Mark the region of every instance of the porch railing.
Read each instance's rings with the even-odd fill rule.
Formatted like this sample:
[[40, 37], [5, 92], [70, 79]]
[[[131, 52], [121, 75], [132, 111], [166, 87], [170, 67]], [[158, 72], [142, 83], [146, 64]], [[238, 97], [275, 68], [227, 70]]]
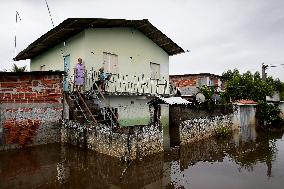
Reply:
[[[170, 91], [169, 90], [169, 84], [168, 80], [163, 77], [154, 80], [148, 77], [147, 77], [143, 74], [132, 75], [116, 74], [112, 74], [111, 78], [110, 79], [106, 84], [105, 91], [106, 93], [115, 94], [125, 94], [148, 95], [153, 95], [157, 94], [162, 95], [169, 95]], [[90, 90], [93, 86], [94, 82], [98, 80], [99, 76], [99, 72], [93, 71], [89, 71], [89, 73], [86, 69], [85, 80], [85, 90]], [[71, 74], [67, 76], [67, 81], [69, 85], [69, 89], [72, 90], [73, 88], [74, 75], [72, 74]]]

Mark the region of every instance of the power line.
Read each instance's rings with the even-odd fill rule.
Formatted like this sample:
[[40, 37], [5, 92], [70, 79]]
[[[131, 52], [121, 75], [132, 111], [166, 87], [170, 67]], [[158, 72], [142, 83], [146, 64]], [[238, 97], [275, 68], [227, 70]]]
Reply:
[[272, 64], [270, 65], [268, 66], [270, 67], [284, 67], [284, 64]]
[[[49, 15], [53, 28], [55, 27], [51, 13], [47, 0], [45, 0], [46, 6], [48, 10]], [[64, 54], [62, 48], [60, 50], [63, 57], [64, 57]], [[63, 43], [65, 47], [65, 42], [63, 42]]]
[[48, 5], [47, 0], [45, 0], [46, 6], [48, 10], [50, 18], [53, 28], [54, 28], [54, 24], [51, 13], [50, 9]]

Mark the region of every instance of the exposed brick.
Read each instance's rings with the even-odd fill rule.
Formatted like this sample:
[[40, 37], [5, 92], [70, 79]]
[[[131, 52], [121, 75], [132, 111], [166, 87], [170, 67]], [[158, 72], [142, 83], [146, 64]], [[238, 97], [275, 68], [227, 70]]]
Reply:
[[22, 83], [18, 82], [1, 82], [1, 88], [15, 88], [17, 87]]
[[15, 90], [12, 88], [1, 88], [0, 86], [0, 93], [9, 92], [13, 92]]
[[[27, 102], [36, 103], [57, 103], [61, 102], [62, 96], [62, 81], [61, 76], [39, 75], [20, 75], [22, 76], [4, 77], [0, 78], [0, 102], [5, 103], [29, 103]], [[42, 82], [44, 85], [40, 86]], [[37, 87], [42, 87], [40, 89]]]
[[26, 87], [19, 87], [21, 88], [17, 88], [16, 91], [17, 92], [32, 92], [32, 88]]
[[33, 79], [31, 77], [27, 75], [28, 76], [21, 76], [20, 79], [21, 82], [26, 81], [31, 81]]
[[3, 99], [10, 98], [11, 100], [11, 94], [9, 93], [0, 93], [0, 100]]
[[45, 85], [56, 84], [60, 82], [60, 80], [56, 79], [54, 80], [44, 80], [42, 81], [43, 85]]
[[6, 80], [10, 82], [12, 81], [13, 82], [17, 82], [19, 80], [19, 76], [11, 76], [7, 77], [3, 80]]
[[5, 120], [3, 125], [6, 130], [5, 133], [6, 143], [15, 143], [21, 145], [19, 146], [24, 146], [32, 142], [32, 138], [36, 135], [36, 132], [41, 122], [40, 120], [35, 120], [27, 119], [25, 120], [18, 121], [16, 120]]

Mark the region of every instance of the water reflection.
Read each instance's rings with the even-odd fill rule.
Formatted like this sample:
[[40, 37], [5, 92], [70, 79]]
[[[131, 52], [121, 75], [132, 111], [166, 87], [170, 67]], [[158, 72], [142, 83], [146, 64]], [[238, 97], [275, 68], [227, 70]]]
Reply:
[[247, 135], [243, 138], [242, 133], [235, 134], [230, 138], [221, 140], [213, 139], [209, 139], [178, 148], [174, 148], [169, 152], [148, 157], [142, 160], [133, 161], [129, 165], [123, 164], [117, 159], [106, 156], [82, 149], [66, 145], [55, 144], [5, 152], [0, 152], [0, 188], [115, 188], [231, 188], [282, 188], [282, 184], [284, 180], [284, 149], [283, 132], [270, 133], [270, 134], [258, 132], [257, 135]]

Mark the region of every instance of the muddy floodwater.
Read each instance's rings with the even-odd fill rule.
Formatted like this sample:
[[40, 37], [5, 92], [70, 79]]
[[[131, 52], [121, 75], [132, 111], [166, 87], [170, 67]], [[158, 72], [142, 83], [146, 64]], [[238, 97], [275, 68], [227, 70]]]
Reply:
[[173, 148], [169, 151], [126, 164], [117, 159], [111, 158], [88, 150], [77, 148], [73, 146], [57, 144], [47, 145], [3, 152], [0, 152], [0, 188], [8, 189], [23, 188], [133, 188], [164, 188], [219, 189], [223, 188], [236, 189], [251, 189], [255, 188], [260, 189], [280, 189], [284, 188], [284, 139], [283, 132], [269, 133], [262, 133], [249, 130], [241, 135], [237, 133], [225, 139], [208, 139], [185, 146], [177, 147]]

